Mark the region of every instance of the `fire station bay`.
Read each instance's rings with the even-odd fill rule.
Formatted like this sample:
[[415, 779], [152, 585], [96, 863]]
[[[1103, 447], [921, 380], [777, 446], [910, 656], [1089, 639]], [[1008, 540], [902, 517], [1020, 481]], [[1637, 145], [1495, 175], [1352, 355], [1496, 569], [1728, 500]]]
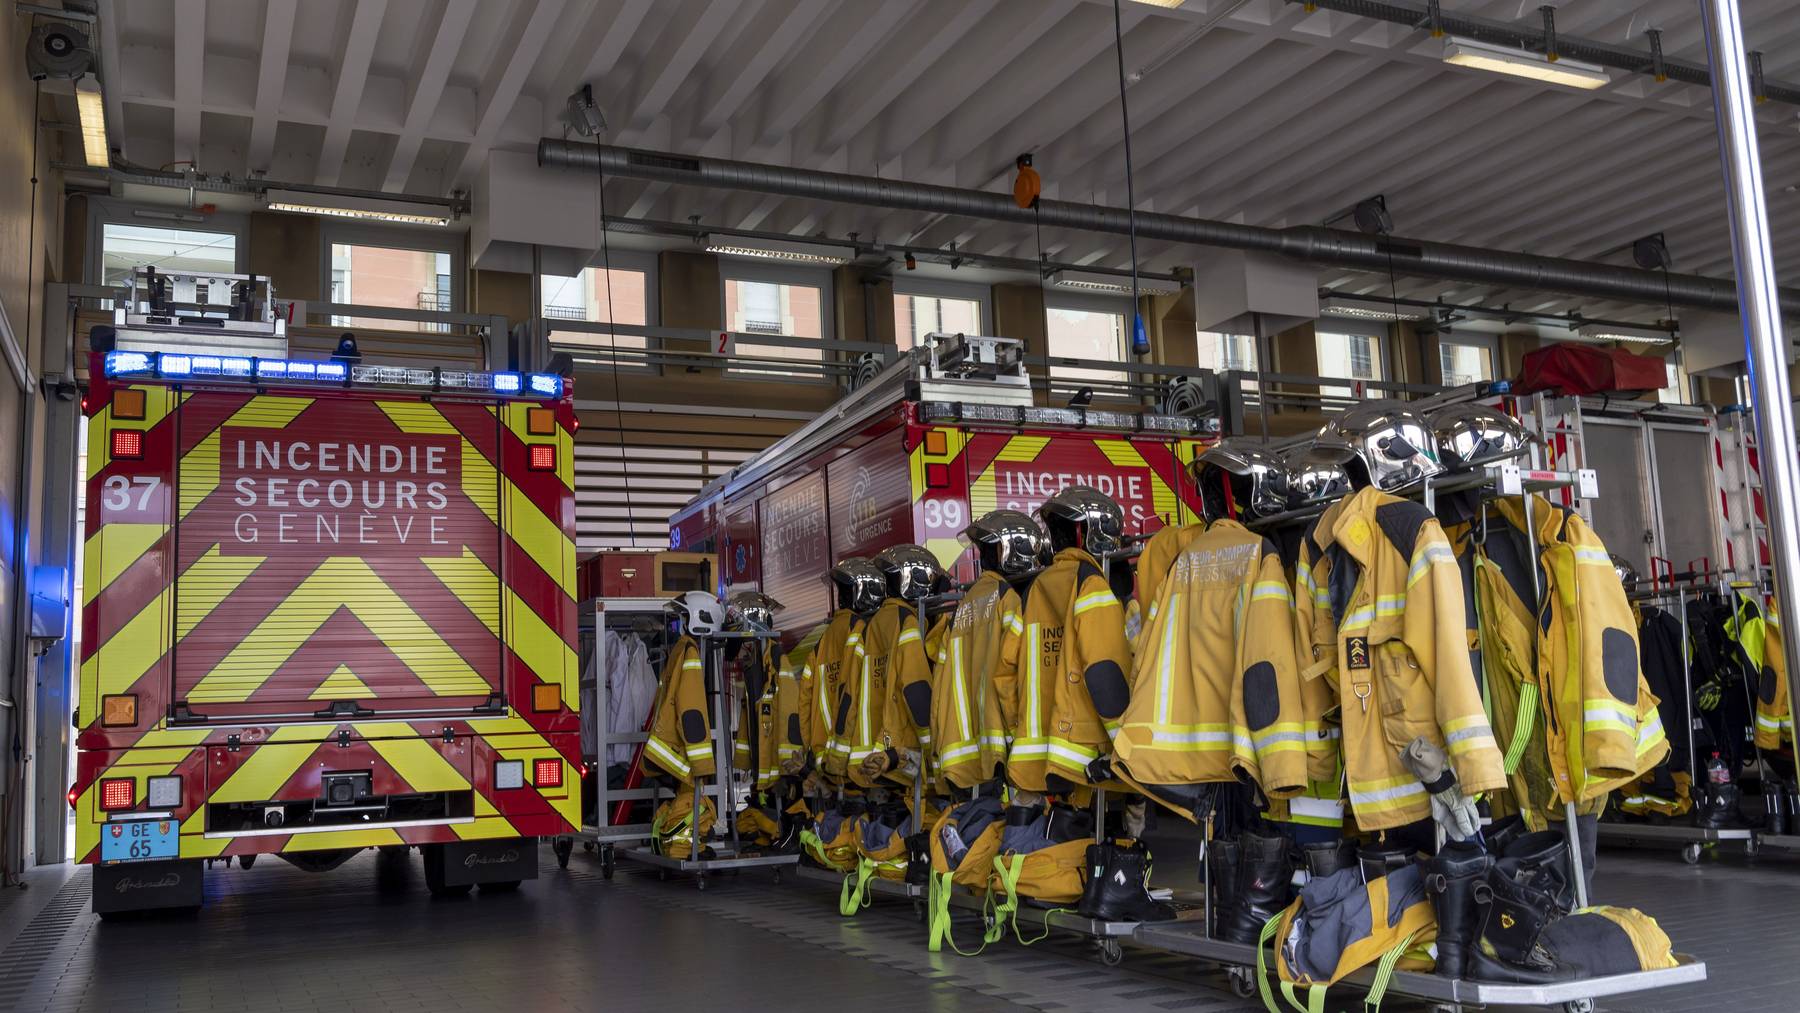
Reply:
[[1800, 21], [1791, 0], [13, 0], [0, 13], [0, 842], [0, 1013], [424, 1013], [428, 1011], [1268, 1013], [1795, 1013], [1800, 1002], [1800, 804], [1791, 605], [1800, 598]]

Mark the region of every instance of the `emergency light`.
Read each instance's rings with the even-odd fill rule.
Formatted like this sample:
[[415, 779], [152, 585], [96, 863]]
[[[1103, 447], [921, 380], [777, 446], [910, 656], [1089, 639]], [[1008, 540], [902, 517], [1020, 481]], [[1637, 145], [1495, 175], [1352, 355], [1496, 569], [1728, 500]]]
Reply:
[[322, 361], [116, 350], [105, 353], [104, 372], [108, 378], [137, 378], [186, 379], [198, 377], [282, 382], [414, 387], [436, 390], [461, 390], [513, 397], [556, 399], [563, 394], [563, 377], [553, 373], [483, 372], [383, 365], [353, 365], [340, 361]]

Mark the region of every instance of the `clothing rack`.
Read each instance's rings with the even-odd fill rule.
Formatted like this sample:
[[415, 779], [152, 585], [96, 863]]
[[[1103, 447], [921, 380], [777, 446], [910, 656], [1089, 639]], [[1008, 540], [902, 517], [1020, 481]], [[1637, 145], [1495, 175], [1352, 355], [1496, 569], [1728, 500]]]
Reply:
[[[653, 809], [669, 795], [654, 786], [610, 788], [607, 782], [607, 757], [610, 745], [634, 745], [633, 770], [642, 762], [642, 744], [648, 740], [647, 727], [636, 732], [614, 733], [609, 726], [611, 688], [608, 684], [605, 633], [608, 629], [626, 629], [628, 619], [650, 615], [663, 622], [663, 600], [652, 598], [596, 598], [582, 603], [582, 630], [593, 634], [593, 679], [582, 675], [581, 686], [594, 685], [596, 706], [580, 715], [583, 723], [592, 722], [596, 747], [595, 806], [591, 814], [584, 807], [581, 831], [566, 840], [582, 840], [584, 848], [600, 855], [603, 878], [611, 879], [616, 866], [616, 846], [647, 842], [651, 836], [650, 822], [622, 822], [622, 814], [631, 803], [648, 801]], [[660, 655], [666, 653], [666, 644], [649, 652], [653, 669], [660, 668]], [[567, 852], [562, 838], [555, 845], [560, 860]]]
[[[622, 858], [656, 867], [663, 880], [673, 873], [692, 873], [698, 889], [705, 889], [706, 873], [757, 867], [771, 868], [778, 883], [782, 868], [798, 864], [799, 855], [743, 855], [737, 827], [730, 703], [725, 689], [723, 651], [729, 641], [748, 641], [759, 649], [773, 634], [716, 632], [694, 635], [702, 660], [704, 686], [712, 716], [714, 771], [711, 785], [704, 787], [695, 779], [693, 810], [689, 825], [690, 853], [687, 859], [677, 859], [641, 846], [620, 852]], [[724, 821], [728, 834], [713, 858], [700, 858], [705, 842], [700, 833], [702, 802], [707, 795], [715, 798], [715, 822]]]

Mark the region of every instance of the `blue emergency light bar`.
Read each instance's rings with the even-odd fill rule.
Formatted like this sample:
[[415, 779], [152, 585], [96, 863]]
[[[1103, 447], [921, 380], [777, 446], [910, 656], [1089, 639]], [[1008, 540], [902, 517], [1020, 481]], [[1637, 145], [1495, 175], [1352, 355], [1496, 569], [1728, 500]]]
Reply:
[[104, 371], [108, 378], [157, 378], [175, 380], [198, 378], [307, 384], [316, 383], [429, 388], [435, 390], [463, 390], [510, 397], [559, 398], [563, 391], [563, 377], [550, 373], [480, 372], [380, 365], [351, 365], [336, 361], [295, 360], [187, 353], [114, 350], [105, 354]]

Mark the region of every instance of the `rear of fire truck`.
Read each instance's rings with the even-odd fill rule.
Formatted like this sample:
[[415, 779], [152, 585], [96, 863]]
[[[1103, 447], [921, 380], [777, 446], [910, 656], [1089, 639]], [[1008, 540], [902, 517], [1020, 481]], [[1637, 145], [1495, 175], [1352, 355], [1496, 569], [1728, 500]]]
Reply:
[[[70, 790], [80, 862], [93, 863], [96, 912], [199, 905], [208, 860], [235, 857], [243, 867], [269, 852], [305, 869], [328, 870], [365, 848], [419, 849], [432, 892], [464, 892], [476, 883], [508, 888], [536, 875], [537, 837], [572, 833], [577, 825], [580, 767], [574, 590], [573, 401], [565, 379], [551, 374], [428, 369], [223, 353], [232, 329], [252, 332], [236, 349], [285, 351], [263, 279], [178, 279], [140, 275], [116, 319], [116, 348], [93, 353], [90, 371], [77, 776]], [[252, 290], [221, 299], [219, 287]]]

